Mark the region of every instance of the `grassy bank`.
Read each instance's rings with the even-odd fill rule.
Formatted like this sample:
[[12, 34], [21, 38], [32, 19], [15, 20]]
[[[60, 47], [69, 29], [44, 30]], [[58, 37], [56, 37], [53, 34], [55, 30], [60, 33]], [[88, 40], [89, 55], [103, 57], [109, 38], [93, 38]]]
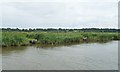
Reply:
[[33, 44], [29, 41], [36, 40], [36, 42], [34, 43], [41, 44], [49, 44], [51, 45], [64, 44], [80, 43], [89, 42], [105, 42], [113, 40], [120, 40], [120, 36], [119, 33], [115, 32], [117, 33], [99, 32], [2, 32], [2, 37], [0, 37], [2, 41], [1, 45], [4, 47], [11, 46], [24, 46]]

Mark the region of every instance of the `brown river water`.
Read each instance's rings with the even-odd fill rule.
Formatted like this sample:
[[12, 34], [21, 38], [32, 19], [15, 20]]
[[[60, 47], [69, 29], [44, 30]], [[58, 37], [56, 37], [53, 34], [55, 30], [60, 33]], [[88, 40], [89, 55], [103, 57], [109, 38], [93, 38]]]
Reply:
[[118, 70], [118, 41], [110, 41], [112, 42], [102, 43], [88, 43], [72, 45], [64, 46], [52, 47], [48, 47], [46, 48], [34, 46], [20, 47], [14, 47], [2, 48], [2, 69], [5, 70]]

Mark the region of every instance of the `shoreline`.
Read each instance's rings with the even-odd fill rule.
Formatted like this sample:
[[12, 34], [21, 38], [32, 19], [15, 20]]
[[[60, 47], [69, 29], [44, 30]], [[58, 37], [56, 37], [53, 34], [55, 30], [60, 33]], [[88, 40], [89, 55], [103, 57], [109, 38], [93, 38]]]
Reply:
[[64, 46], [76, 45], [81, 44], [86, 44], [97, 43], [102, 44], [114, 41], [120, 41], [118, 40], [110, 40], [112, 41], [100, 42], [83, 42], [79, 43], [81, 42], [77, 43], [73, 43], [69, 44], [68, 43], [64, 44], [53, 44], [55, 45], [49, 44], [37, 44], [39, 43], [33, 44], [24, 45], [14, 46], [2, 46], [2, 48], [15, 47], [21, 47], [32, 46], [43, 47], [41, 48], [51, 47]]

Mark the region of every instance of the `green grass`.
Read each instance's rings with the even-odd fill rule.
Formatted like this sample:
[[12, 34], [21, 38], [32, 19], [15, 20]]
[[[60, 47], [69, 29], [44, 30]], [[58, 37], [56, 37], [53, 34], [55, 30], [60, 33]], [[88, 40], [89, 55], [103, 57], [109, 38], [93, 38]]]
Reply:
[[29, 41], [29, 39], [27, 38], [25, 33], [13, 32], [3, 32], [2, 35], [2, 46], [16, 46], [27, 45]]
[[[2, 37], [0, 37], [0, 38], [2, 41], [2, 43], [1, 43], [3, 47], [12, 46], [21, 46], [30, 45], [29, 41], [33, 39], [37, 39], [38, 40], [37, 43], [40, 44], [48, 44], [52, 45], [61, 44], [68, 44], [77, 43], [92, 42], [106, 42], [114, 40], [120, 40], [120, 36], [119, 33], [115, 33], [99, 32], [66, 32], [68, 33], [60, 32], [53, 32], [55, 33], [51, 32], [2, 32]], [[87, 39], [83, 40], [84, 38], [88, 38]]]

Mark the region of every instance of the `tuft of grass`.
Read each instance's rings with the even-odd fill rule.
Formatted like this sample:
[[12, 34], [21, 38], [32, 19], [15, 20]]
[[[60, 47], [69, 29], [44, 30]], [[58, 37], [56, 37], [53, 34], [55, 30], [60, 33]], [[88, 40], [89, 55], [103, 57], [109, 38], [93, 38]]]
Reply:
[[14, 32], [3, 32], [2, 35], [2, 46], [16, 46], [27, 45], [29, 40], [24, 33]]

